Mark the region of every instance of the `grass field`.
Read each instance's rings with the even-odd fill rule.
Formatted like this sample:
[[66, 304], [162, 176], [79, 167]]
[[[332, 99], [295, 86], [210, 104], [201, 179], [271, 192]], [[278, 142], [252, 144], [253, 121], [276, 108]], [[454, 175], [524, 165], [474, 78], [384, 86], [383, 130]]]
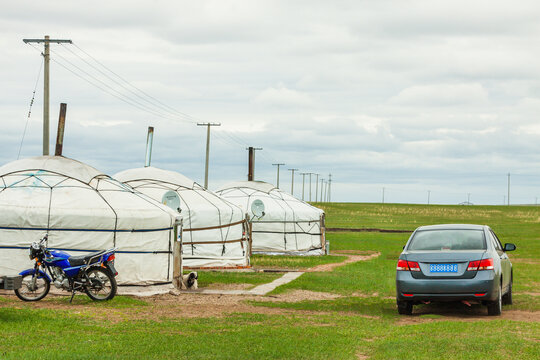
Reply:
[[[381, 253], [377, 258], [347, 264], [329, 271], [307, 272], [293, 282], [279, 287], [270, 296], [241, 299], [188, 294], [175, 300], [173, 296], [154, 299], [118, 297], [107, 303], [93, 303], [83, 296], [77, 297], [71, 306], [66, 298], [50, 297], [37, 304], [23, 303], [13, 297], [0, 297], [0, 359], [7, 359], [130, 359], [134, 358], [247, 359], [466, 359], [478, 357], [496, 359], [540, 359], [540, 207], [457, 206], [373, 204], [318, 204], [327, 212], [327, 227], [413, 230], [419, 225], [439, 223], [476, 223], [490, 225], [503, 242], [514, 242], [519, 249], [510, 254], [514, 267], [514, 305], [504, 307], [502, 317], [487, 317], [485, 307], [460, 305], [419, 305], [411, 317], [398, 316], [396, 309], [394, 280], [396, 260], [409, 233], [347, 232], [327, 233], [333, 256], [307, 258], [256, 256], [251, 261], [258, 268], [304, 269], [318, 265], [345, 261], [341, 253]], [[271, 281], [280, 275], [272, 273], [236, 273], [200, 272], [200, 287], [239, 284], [256, 285]]]

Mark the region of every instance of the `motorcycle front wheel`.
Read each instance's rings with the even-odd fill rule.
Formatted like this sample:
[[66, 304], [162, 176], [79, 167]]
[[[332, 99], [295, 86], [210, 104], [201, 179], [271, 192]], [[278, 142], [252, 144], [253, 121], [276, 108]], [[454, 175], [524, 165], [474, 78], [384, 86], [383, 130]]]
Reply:
[[36, 301], [40, 300], [45, 297], [48, 293], [50, 289], [50, 281], [45, 277], [39, 274], [35, 274], [35, 280], [34, 278], [34, 274], [27, 274], [22, 277], [22, 283], [21, 288], [13, 290], [18, 298], [24, 301]]
[[85, 292], [92, 300], [96, 301], [100, 301], [109, 300], [113, 299], [116, 294], [117, 290], [117, 286], [116, 281], [113, 275], [108, 271], [102, 268], [94, 267], [87, 271], [87, 275], [90, 281], [90, 282], [85, 288]]

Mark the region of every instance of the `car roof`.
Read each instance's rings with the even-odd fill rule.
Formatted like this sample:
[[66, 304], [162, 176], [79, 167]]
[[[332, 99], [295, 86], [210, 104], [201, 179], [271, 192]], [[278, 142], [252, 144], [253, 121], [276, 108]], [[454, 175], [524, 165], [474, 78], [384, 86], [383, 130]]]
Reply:
[[439, 224], [437, 225], [430, 225], [418, 227], [416, 230], [418, 231], [429, 230], [482, 230], [488, 227], [486, 225], [464, 224]]

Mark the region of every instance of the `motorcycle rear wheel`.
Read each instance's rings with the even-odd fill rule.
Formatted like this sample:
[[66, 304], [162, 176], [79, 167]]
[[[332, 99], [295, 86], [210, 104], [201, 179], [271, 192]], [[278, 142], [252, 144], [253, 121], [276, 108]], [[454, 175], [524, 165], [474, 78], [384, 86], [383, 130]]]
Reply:
[[85, 287], [85, 292], [92, 300], [97, 301], [102, 301], [109, 300], [113, 299], [116, 294], [117, 290], [117, 286], [116, 281], [113, 275], [108, 271], [104, 269], [98, 267], [94, 267], [87, 271], [87, 274], [90, 280], [90, 284]]
[[45, 277], [39, 274], [36, 274], [36, 288], [31, 291], [31, 285], [33, 274], [27, 274], [22, 277], [22, 284], [21, 288], [13, 290], [18, 298], [24, 301], [38, 301], [44, 298], [48, 293], [50, 289], [50, 281]]

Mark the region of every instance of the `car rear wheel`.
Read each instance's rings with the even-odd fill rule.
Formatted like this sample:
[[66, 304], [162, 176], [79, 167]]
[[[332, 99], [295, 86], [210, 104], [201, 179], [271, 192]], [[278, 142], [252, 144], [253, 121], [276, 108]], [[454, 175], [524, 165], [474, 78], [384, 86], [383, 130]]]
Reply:
[[412, 315], [413, 307], [413, 306], [412, 302], [408, 301], [399, 301], [398, 299], [397, 303], [398, 311], [399, 314], [404, 315]]
[[497, 300], [496, 300], [492, 302], [488, 303], [487, 307], [488, 311], [488, 315], [493, 316], [497, 316], [501, 315], [502, 309], [502, 285], [500, 285]]
[[504, 295], [502, 297], [502, 303], [505, 305], [512, 305], [513, 301], [512, 300], [512, 292], [513, 278], [510, 282], [508, 292]]

